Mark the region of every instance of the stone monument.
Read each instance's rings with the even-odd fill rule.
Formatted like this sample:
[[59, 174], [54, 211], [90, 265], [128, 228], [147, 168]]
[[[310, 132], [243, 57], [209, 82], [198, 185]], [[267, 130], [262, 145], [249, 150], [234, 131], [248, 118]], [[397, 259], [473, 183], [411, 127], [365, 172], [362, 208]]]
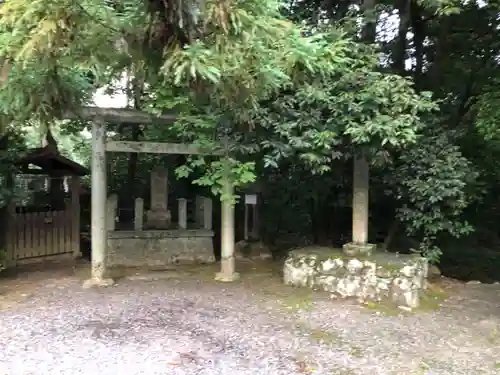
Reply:
[[168, 171], [163, 168], [155, 168], [151, 173], [151, 203], [150, 210], [147, 211], [146, 215], [147, 223], [147, 227], [157, 229], [168, 229], [171, 223], [171, 214], [168, 208]]

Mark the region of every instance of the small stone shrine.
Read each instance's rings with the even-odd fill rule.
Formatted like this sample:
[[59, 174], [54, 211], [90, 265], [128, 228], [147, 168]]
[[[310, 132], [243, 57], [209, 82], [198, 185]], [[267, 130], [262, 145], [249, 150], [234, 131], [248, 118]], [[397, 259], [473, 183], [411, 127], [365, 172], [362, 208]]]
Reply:
[[283, 271], [285, 284], [321, 289], [339, 297], [355, 297], [362, 300], [377, 301], [388, 299], [401, 306], [415, 308], [419, 306], [421, 293], [426, 287], [428, 271], [428, 264], [427, 259], [415, 254], [396, 254], [382, 251], [351, 256], [339, 250], [323, 247], [307, 247], [307, 248], [292, 250], [285, 261]]
[[171, 223], [171, 214], [168, 208], [168, 171], [163, 168], [156, 168], [151, 173], [151, 180], [150, 184], [151, 192], [151, 203], [150, 210], [147, 211], [146, 216], [146, 227], [153, 229], [168, 229]]
[[211, 263], [215, 261], [213, 246], [212, 213], [212, 199], [198, 195], [195, 199], [196, 206], [194, 211], [195, 221], [188, 226], [188, 199], [179, 197], [177, 207], [177, 222], [173, 223], [171, 213], [168, 209], [168, 177], [166, 169], [157, 168], [151, 172], [151, 199], [150, 210], [144, 212], [144, 198], [136, 198], [134, 210], [134, 221], [133, 230], [117, 230], [116, 226], [118, 218], [117, 211], [118, 198], [116, 194], [109, 195], [107, 202], [107, 224], [108, 234], [106, 263], [111, 266], [151, 267], [160, 268], [175, 264]]

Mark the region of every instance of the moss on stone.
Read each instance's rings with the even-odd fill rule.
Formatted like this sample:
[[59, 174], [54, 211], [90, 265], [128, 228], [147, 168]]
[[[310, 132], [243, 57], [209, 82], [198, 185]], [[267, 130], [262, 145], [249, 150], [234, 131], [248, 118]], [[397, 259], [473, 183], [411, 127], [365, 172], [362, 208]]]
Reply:
[[377, 263], [377, 269], [379, 266], [382, 270], [390, 272], [395, 272], [401, 270], [404, 266], [388, 263], [380, 263], [382, 264]]
[[[317, 262], [323, 262], [330, 259], [332, 260], [339, 259], [345, 262], [352, 260], [367, 261], [372, 262], [383, 269], [389, 271], [396, 271], [402, 268], [407, 264], [419, 256], [405, 255], [406, 254], [401, 255], [393, 253], [375, 252], [371, 254], [360, 254], [352, 256], [345, 254], [342, 249], [325, 247], [311, 247], [293, 250], [298, 255], [300, 254], [306, 257], [316, 256]], [[393, 258], [400, 259], [400, 261], [396, 263]]]
[[398, 305], [391, 301], [387, 300], [376, 302], [369, 301], [364, 304], [364, 307], [369, 310], [376, 311], [385, 316], [392, 316], [413, 314], [434, 311], [440, 309], [441, 305], [449, 296], [445, 291], [438, 289], [432, 287], [422, 292], [420, 299], [420, 307], [410, 310], [404, 310], [398, 307]]

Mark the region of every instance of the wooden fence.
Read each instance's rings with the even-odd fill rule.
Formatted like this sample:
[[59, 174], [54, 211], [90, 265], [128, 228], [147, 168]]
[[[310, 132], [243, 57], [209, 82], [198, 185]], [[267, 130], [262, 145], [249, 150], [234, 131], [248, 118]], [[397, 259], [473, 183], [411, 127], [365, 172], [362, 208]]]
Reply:
[[80, 252], [80, 240], [79, 215], [75, 215], [75, 211], [70, 208], [62, 211], [51, 211], [45, 212], [23, 213], [12, 212], [8, 213], [7, 228], [5, 235], [6, 255], [6, 261], [8, 266], [24, 263], [43, 260], [48, 257], [52, 258], [61, 255], [71, 255], [78, 256]]

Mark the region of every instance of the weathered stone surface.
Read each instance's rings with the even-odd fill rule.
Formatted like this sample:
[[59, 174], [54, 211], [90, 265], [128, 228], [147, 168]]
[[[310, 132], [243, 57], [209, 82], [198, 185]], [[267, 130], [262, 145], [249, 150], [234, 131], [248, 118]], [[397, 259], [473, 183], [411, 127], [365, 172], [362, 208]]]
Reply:
[[441, 273], [440, 269], [435, 265], [429, 265], [428, 274], [428, 278], [431, 279], [436, 279], [440, 278], [442, 274]]
[[364, 254], [368, 255], [373, 253], [376, 249], [376, 244], [367, 244], [369, 243], [363, 244], [354, 243], [350, 242], [352, 243], [347, 243], [343, 245], [343, 251], [345, 255], [351, 256], [364, 255]]
[[81, 288], [85, 289], [94, 288], [105, 287], [109, 287], [114, 285], [115, 283], [113, 279], [109, 278], [94, 278], [96, 277], [85, 280], [83, 283]]
[[236, 272], [228, 273], [221, 272], [217, 272], [214, 277], [215, 281], [226, 282], [231, 282], [236, 281], [240, 279], [240, 274]]
[[236, 259], [260, 259], [264, 260], [273, 258], [270, 249], [266, 245], [259, 241], [247, 241], [243, 240], [235, 243], [235, 253], [234, 255]]
[[156, 210], [149, 210], [146, 212], [147, 224], [147, 228], [154, 229], [166, 229], [170, 226], [171, 222], [171, 214], [169, 210], [162, 210], [164, 211]]
[[108, 234], [107, 266], [114, 266], [141, 267], [143, 266], [152, 267], [164, 266], [174, 264], [213, 263], [215, 261], [212, 238], [214, 232], [205, 230], [155, 230], [142, 232], [128, 231], [117, 231]]
[[309, 247], [291, 251], [284, 264], [283, 272], [285, 284], [322, 289], [340, 297], [354, 297], [364, 300], [373, 300], [378, 301], [384, 298], [390, 299], [400, 305], [413, 308], [418, 306], [421, 291], [426, 288], [426, 281], [428, 266], [427, 259], [416, 255], [405, 255], [382, 252], [376, 252], [370, 255], [355, 257], [349, 257], [339, 250], [319, 247]]

